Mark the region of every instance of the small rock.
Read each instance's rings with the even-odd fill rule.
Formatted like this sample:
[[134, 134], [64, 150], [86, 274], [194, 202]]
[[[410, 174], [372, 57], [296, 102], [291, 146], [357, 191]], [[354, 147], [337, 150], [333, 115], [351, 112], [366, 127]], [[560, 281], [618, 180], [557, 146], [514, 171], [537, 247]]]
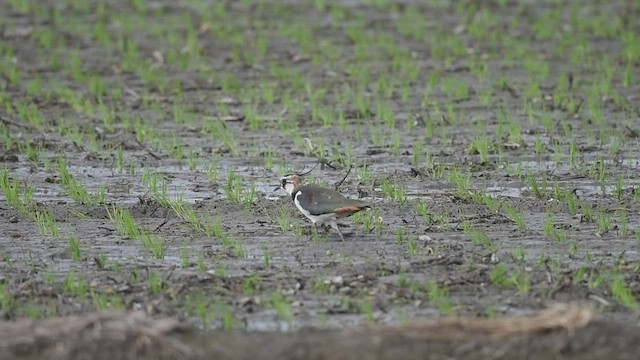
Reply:
[[286, 296], [295, 294], [296, 290], [294, 289], [286, 289], [282, 291], [282, 295], [285, 295]]
[[252, 298], [250, 297], [242, 297], [238, 302], [238, 304], [242, 307], [246, 306], [247, 305], [253, 304]]

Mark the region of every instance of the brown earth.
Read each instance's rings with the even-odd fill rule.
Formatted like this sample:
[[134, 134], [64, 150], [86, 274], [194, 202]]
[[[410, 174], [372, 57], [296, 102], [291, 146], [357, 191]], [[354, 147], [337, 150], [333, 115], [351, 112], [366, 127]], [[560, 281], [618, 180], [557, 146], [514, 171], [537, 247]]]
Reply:
[[434, 322], [397, 327], [385, 326], [356, 327], [340, 330], [308, 329], [289, 334], [264, 333], [217, 332], [205, 334], [179, 327], [174, 319], [149, 320], [142, 313], [128, 314], [108, 312], [39, 321], [25, 320], [12, 324], [0, 323], [0, 355], [4, 358], [89, 359], [265, 359], [441, 359], [452, 358], [485, 359], [600, 359], [612, 356], [617, 359], [636, 359], [639, 348], [638, 333], [635, 328], [592, 319], [591, 310], [570, 306], [558, 306], [531, 317], [507, 317], [499, 319], [476, 319], [454, 318]]

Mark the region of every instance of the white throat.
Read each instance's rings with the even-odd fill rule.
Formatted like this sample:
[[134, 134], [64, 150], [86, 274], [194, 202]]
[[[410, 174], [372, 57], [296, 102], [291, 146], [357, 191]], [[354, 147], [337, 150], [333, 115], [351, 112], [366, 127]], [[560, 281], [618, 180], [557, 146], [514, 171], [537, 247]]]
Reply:
[[293, 183], [286, 183], [283, 188], [290, 196], [294, 191], [295, 187]]

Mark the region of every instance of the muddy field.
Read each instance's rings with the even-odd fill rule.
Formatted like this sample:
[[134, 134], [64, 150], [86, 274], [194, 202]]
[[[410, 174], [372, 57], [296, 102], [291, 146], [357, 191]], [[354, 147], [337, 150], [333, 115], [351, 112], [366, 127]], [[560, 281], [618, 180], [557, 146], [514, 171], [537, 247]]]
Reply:
[[[171, 317], [186, 325], [208, 330], [287, 331], [372, 324], [403, 325], [452, 315], [487, 318], [532, 314], [558, 303], [574, 303], [590, 308], [604, 320], [633, 327], [639, 325], [640, 265], [640, 7], [639, 2], [557, 1], [426, 2], [348, 1], [15, 1], [0, 2], [0, 218], [0, 318], [13, 321], [83, 314], [99, 310], [142, 310], [152, 317]], [[280, 176], [316, 166], [304, 181], [338, 189], [346, 196], [371, 201], [372, 209], [342, 221], [345, 243], [333, 232], [315, 231], [278, 186]]]

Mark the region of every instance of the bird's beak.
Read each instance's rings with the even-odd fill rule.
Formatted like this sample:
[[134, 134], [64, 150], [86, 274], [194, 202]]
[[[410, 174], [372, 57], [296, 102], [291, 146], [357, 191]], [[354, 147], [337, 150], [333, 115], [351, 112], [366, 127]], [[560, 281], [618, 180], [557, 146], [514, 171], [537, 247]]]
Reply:
[[280, 190], [281, 188], [281, 186], [276, 186], [278, 187], [275, 187], [274, 191], [273, 189], [274, 192]]

